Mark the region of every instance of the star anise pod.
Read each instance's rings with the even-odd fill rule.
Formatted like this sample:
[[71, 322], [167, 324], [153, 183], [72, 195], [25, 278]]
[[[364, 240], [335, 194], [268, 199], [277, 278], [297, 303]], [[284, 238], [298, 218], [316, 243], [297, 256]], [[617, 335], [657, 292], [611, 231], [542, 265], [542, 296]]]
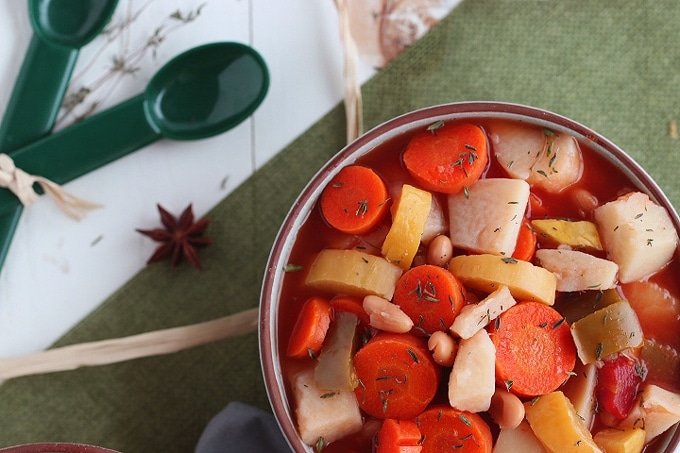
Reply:
[[208, 245], [212, 243], [210, 239], [202, 236], [211, 220], [205, 218], [194, 223], [194, 216], [191, 204], [184, 210], [178, 219], [158, 204], [157, 206], [164, 228], [159, 228], [148, 230], [136, 229], [136, 231], [156, 241], [161, 243], [146, 263], [150, 263], [167, 259], [171, 259], [172, 267], [176, 266], [183, 258], [200, 270], [203, 269], [196, 248]]

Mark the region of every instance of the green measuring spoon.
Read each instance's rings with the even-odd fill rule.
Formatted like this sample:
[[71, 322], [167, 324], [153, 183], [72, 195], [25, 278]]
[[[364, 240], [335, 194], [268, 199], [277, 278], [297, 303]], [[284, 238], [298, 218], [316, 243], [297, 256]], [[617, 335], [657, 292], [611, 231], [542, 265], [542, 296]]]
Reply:
[[[27, 50], [0, 125], [0, 152], [8, 153], [47, 135], [53, 128], [81, 47], [96, 37], [110, 19], [119, 0], [28, 0], [29, 15], [34, 33]], [[12, 238], [23, 209], [19, 206], [12, 211], [0, 216], [0, 237]], [[10, 241], [0, 242], [0, 268], [8, 252]]]
[[48, 134], [52, 130], [81, 47], [95, 38], [109, 21], [117, 5], [118, 0], [28, 0], [29, 14], [34, 32], [6, 108], [0, 130], [0, 151], [7, 153], [26, 145]]
[[[144, 93], [14, 152], [13, 157], [16, 166], [29, 173], [43, 176], [57, 183], [62, 184], [91, 171], [163, 137], [176, 140], [193, 140], [213, 136], [231, 129], [249, 117], [261, 103], [269, 87], [269, 74], [265, 63], [261, 56], [250, 47], [237, 43], [219, 42], [200, 46], [187, 51], [171, 60], [154, 75]], [[0, 190], [0, 215], [10, 212], [20, 204], [18, 200], [9, 190]]]

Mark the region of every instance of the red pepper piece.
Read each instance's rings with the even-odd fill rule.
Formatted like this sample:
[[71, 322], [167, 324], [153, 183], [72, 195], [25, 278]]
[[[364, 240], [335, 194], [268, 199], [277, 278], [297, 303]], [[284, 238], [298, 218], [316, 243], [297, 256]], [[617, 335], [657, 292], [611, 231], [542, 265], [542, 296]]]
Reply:
[[617, 418], [622, 419], [626, 418], [630, 412], [639, 388], [645, 377], [645, 370], [641, 363], [623, 354], [620, 354], [613, 358], [604, 359], [604, 364], [598, 371], [597, 395], [600, 408], [605, 410]]

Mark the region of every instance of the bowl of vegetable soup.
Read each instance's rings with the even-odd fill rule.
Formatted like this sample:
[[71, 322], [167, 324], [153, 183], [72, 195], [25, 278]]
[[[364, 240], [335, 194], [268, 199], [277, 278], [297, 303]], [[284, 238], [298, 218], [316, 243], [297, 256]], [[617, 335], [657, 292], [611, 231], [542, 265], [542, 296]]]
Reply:
[[679, 445], [680, 395], [680, 260], [678, 256], [679, 216], [654, 180], [623, 150], [587, 127], [547, 111], [514, 104], [475, 102], [434, 106], [400, 116], [369, 131], [335, 155], [310, 181], [286, 217], [272, 250], [262, 288], [260, 346], [263, 373], [274, 414], [292, 449], [298, 452], [440, 452], [671, 452]]

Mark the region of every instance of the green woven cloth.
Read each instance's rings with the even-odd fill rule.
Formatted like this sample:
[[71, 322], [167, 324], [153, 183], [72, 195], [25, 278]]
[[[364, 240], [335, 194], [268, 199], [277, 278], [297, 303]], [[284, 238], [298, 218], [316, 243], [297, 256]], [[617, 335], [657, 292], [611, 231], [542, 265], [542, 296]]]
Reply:
[[[636, 1], [548, 0], [466, 0], [433, 30], [363, 86], [366, 125], [370, 127], [409, 110], [440, 103], [469, 100], [499, 100], [545, 108], [591, 126], [629, 152], [658, 181], [676, 206], [680, 206], [680, 182], [675, 175], [680, 167], [680, 141], [669, 135], [669, 122], [680, 119], [680, 45], [680, 3], [675, 0]], [[191, 452], [207, 422], [229, 402], [236, 400], [267, 409], [268, 403], [259, 365], [256, 333], [173, 354], [100, 367], [11, 380], [0, 387], [0, 446], [45, 440], [88, 442], [131, 453], [155, 451]], [[209, 213], [212, 222], [207, 233], [216, 243], [200, 252], [206, 270], [201, 273], [187, 265], [174, 269], [162, 264], [147, 267], [59, 341], [58, 345], [105, 339], [208, 320], [257, 305], [263, 271], [272, 241], [287, 210], [306, 182], [324, 162], [343, 146], [345, 131], [343, 107], [338, 105]]]

